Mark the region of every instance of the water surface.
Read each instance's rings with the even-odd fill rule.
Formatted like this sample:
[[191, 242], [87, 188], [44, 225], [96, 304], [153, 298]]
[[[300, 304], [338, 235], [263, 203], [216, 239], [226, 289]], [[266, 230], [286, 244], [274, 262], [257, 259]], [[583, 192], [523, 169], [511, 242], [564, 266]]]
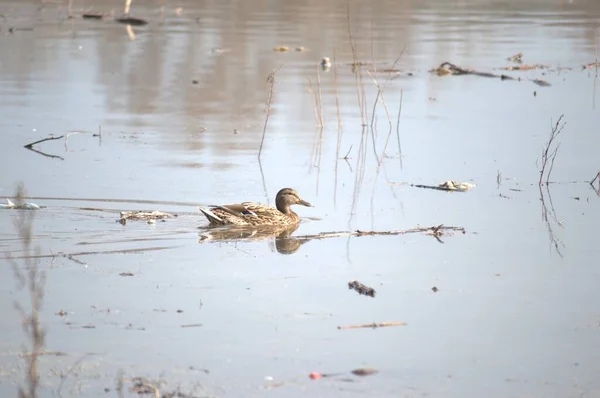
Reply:
[[[179, 385], [202, 396], [317, 395], [418, 396], [453, 397], [596, 396], [600, 357], [590, 348], [599, 345], [596, 224], [600, 211], [600, 197], [587, 182], [599, 171], [595, 69], [581, 69], [594, 60], [600, 5], [582, 1], [374, 1], [269, 2], [253, 1], [225, 3], [199, 1], [134, 3], [131, 15], [149, 20], [148, 26], [130, 28], [113, 21], [123, 12], [120, 2], [51, 3], [0, 1], [0, 47], [5, 55], [0, 62], [0, 197], [13, 197], [17, 182], [24, 182], [31, 201], [47, 207], [35, 213], [35, 242], [43, 256], [74, 254], [79, 263], [63, 256], [41, 258], [40, 265], [48, 274], [42, 320], [47, 333], [46, 349], [69, 355], [42, 357], [43, 397], [64, 394], [93, 397], [108, 387], [112, 395], [119, 370], [127, 377], [165, 378], [168, 391]], [[295, 235], [354, 230], [397, 230], [440, 224], [465, 227], [466, 233], [443, 237], [443, 244], [424, 234], [308, 240], [291, 253], [281, 254], [275, 241], [198, 242], [206, 224], [196, 205], [251, 200], [272, 202], [277, 190], [291, 185], [316, 207], [297, 209], [303, 220]], [[12, 397], [22, 374], [21, 344], [27, 341], [12, 302], [28, 303], [7, 262], [0, 265], [0, 392]], [[549, 189], [538, 187], [540, 153], [560, 115], [565, 123]], [[12, 225], [19, 211], [0, 209], [0, 252], [21, 256], [20, 238]], [[120, 211], [157, 209], [179, 214], [177, 218], [151, 225], [144, 222], [116, 223]], [[477, 71], [511, 75], [519, 81], [468, 75], [440, 77], [428, 72], [446, 61]], [[477, 184], [469, 193], [452, 193], [416, 188], [409, 184], [435, 185], [451, 179]], [[377, 368], [379, 374], [363, 378], [348, 374], [312, 382], [307, 374], [347, 372], [360, 367]], [[263, 134], [269, 74], [277, 70], [260, 165], [257, 156]], [[338, 330], [336, 326], [402, 320], [407, 326], [376, 329]], [[524, 64], [548, 66], [530, 71], [505, 71], [508, 57], [522, 51]], [[346, 286], [354, 278], [378, 290], [375, 298], [360, 296]], [[43, 137], [72, 133], [67, 139], [43, 142], [35, 147], [59, 160], [22, 148]], [[84, 20], [80, 15], [89, 10], [106, 14], [102, 21]], [[314, 98], [322, 102], [323, 128], [318, 128]], [[327, 72], [318, 65], [324, 55], [336, 61]], [[378, 90], [373, 78], [385, 89], [383, 98], [372, 111]], [[534, 85], [533, 78], [547, 81], [550, 87]], [[289, 46], [290, 52], [273, 52], [276, 46]], [[365, 63], [353, 73], [355, 59]], [[60, 373], [69, 375], [60, 387]]]

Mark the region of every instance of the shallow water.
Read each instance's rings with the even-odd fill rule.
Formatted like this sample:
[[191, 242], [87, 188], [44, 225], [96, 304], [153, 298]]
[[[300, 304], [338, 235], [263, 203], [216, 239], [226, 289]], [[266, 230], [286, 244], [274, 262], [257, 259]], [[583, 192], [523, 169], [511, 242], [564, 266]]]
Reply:
[[[113, 21], [122, 11], [120, 2], [75, 2], [72, 6], [0, 0], [0, 47], [4, 55], [0, 61], [0, 197], [13, 197], [17, 182], [24, 182], [31, 202], [48, 207], [36, 212], [34, 228], [47, 278], [42, 321], [48, 333], [46, 348], [67, 356], [42, 356], [43, 395], [114, 396], [117, 374], [167, 380], [169, 392], [179, 385], [202, 396], [338, 396], [343, 395], [464, 397], [597, 396], [600, 356], [592, 348], [599, 344], [597, 221], [600, 214], [600, 196], [587, 182], [599, 171], [595, 71], [580, 68], [594, 61], [600, 5], [582, 1], [349, 2], [337, 1], [272, 3], [252, 0], [235, 4], [191, 1], [133, 3], [132, 15], [149, 20], [148, 26], [128, 28]], [[308, 239], [290, 253], [272, 239], [252, 241], [201, 241], [206, 221], [197, 213], [197, 205], [247, 200], [270, 201], [281, 187], [292, 186], [316, 207], [296, 209], [303, 219], [295, 235], [354, 230], [399, 230], [440, 224], [465, 227], [466, 231], [437, 239], [425, 234]], [[27, 303], [7, 261], [0, 266], [0, 395], [13, 397], [24, 368], [18, 354], [25, 339], [13, 301]], [[564, 126], [549, 188], [538, 189], [540, 154], [557, 119], [564, 114]], [[0, 253], [22, 256], [19, 237], [12, 225], [20, 211], [0, 209]], [[179, 217], [151, 225], [141, 221], [117, 224], [120, 210], [157, 210], [176, 213]], [[514, 81], [469, 75], [440, 77], [428, 72], [446, 60], [464, 68], [522, 78]], [[477, 184], [473, 191], [452, 193], [416, 188], [409, 184], [435, 185], [451, 179]], [[342, 373], [359, 367], [377, 368], [379, 374], [362, 378], [348, 374], [314, 381], [308, 378], [309, 372]], [[256, 160], [264, 128], [269, 73], [275, 70], [275, 87], [260, 163]], [[525, 71], [504, 71], [509, 56], [523, 51], [525, 64], [544, 64], [548, 68]], [[407, 326], [372, 329], [338, 330], [337, 326], [402, 320]], [[355, 57], [370, 64], [360, 68], [358, 90], [367, 99], [362, 120], [352, 63]], [[375, 298], [360, 296], [346, 286], [354, 278], [378, 290]], [[28, 142], [72, 132], [80, 133], [34, 146], [55, 159], [23, 148]], [[318, 129], [313, 100], [321, 92], [324, 128]], [[90, 9], [108, 14], [102, 21], [82, 20], [81, 13]], [[335, 56], [337, 69], [320, 70], [320, 58]], [[372, 118], [377, 89], [372, 77], [386, 88]], [[385, 72], [399, 56], [396, 73]], [[547, 81], [550, 87], [534, 85], [533, 78]], [[293, 51], [281, 53], [272, 48], [286, 45]]]

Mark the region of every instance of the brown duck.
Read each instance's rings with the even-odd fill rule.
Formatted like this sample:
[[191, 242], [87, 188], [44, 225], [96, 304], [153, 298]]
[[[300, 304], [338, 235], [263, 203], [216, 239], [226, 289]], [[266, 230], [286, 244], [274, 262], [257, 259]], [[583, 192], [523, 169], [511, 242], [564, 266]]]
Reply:
[[227, 225], [250, 226], [264, 225], [267, 226], [291, 226], [299, 223], [300, 217], [290, 209], [292, 205], [300, 205], [308, 207], [313, 207], [310, 203], [302, 199], [294, 189], [290, 188], [284, 188], [277, 193], [275, 201], [276, 207], [270, 206], [265, 204], [250, 202], [245, 202], [237, 204], [220, 205], [205, 207], [199, 207], [199, 209], [209, 221], [210, 225]]

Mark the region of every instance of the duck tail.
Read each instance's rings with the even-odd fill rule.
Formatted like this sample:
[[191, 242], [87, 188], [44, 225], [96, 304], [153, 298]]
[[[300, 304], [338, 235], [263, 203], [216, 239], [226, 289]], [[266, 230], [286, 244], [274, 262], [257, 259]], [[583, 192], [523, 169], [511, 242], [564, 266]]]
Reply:
[[199, 207], [199, 209], [202, 213], [208, 220], [211, 224], [221, 225], [225, 224], [223, 220], [215, 214], [208, 208], [204, 207]]

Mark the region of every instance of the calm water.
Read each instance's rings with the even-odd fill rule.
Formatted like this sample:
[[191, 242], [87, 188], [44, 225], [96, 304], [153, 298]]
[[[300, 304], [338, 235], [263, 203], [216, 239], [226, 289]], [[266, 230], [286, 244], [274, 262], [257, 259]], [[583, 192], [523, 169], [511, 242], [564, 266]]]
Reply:
[[[179, 385], [201, 396], [283, 396], [590, 397], [600, 395], [600, 355], [593, 348], [600, 344], [597, 225], [600, 214], [600, 196], [586, 183], [600, 170], [595, 70], [581, 70], [594, 60], [600, 20], [600, 4], [590, 1], [344, 1], [252, 2], [167, 1], [134, 2], [131, 14], [151, 23], [130, 29], [113, 21], [123, 10], [121, 2], [52, 3], [0, 1], [0, 198], [13, 197], [17, 182], [24, 182], [32, 202], [48, 207], [36, 213], [35, 240], [43, 255], [72, 252], [83, 265], [63, 257], [41, 259], [48, 278], [42, 320], [48, 333], [46, 348], [69, 355], [42, 357], [43, 396], [114, 396], [116, 374], [165, 379], [169, 392]], [[287, 185], [295, 188], [316, 207], [297, 209], [304, 219], [295, 235], [348, 230], [396, 230], [440, 224], [465, 227], [467, 233], [444, 237], [444, 245], [424, 234], [309, 240], [287, 256], [272, 240], [198, 243], [206, 221], [198, 214], [196, 205], [251, 200], [272, 202], [276, 192]], [[28, 304], [5, 260], [0, 267], [0, 396], [14, 396], [25, 367], [18, 355], [25, 340], [14, 301]], [[537, 188], [540, 154], [554, 123], [563, 113], [565, 124], [548, 192]], [[19, 212], [0, 209], [0, 253], [23, 255], [13, 221]], [[522, 78], [513, 82], [476, 76], [438, 76], [428, 72], [446, 60], [465, 68]], [[119, 210], [175, 211], [180, 217], [153, 225], [144, 222], [116, 223]], [[413, 188], [410, 184], [436, 185], [450, 179], [477, 184], [468, 194]], [[260, 164], [256, 161], [264, 126], [269, 72], [276, 71], [273, 99]], [[309, 372], [342, 373], [361, 367], [378, 368], [379, 374], [363, 378], [349, 374], [313, 382]], [[524, 64], [544, 64], [546, 69], [506, 72], [507, 58], [522, 51]], [[336, 326], [402, 320], [407, 326], [376, 329], [338, 330]], [[47, 136], [83, 132], [35, 146], [62, 161], [27, 150], [22, 146]], [[348, 290], [347, 281], [356, 279], [378, 290], [375, 299]], [[324, 128], [318, 129], [314, 106], [321, 92]], [[81, 19], [84, 9], [107, 14], [103, 21]], [[337, 69], [321, 70], [318, 63], [325, 56], [336, 59]], [[385, 86], [384, 99], [373, 111], [378, 88], [372, 79]], [[359, 69], [359, 85], [351, 65], [355, 58], [367, 64]], [[364, 93], [364, 120], [376, 128], [364, 127], [358, 94]], [[385, 72], [401, 54], [394, 74]], [[290, 46], [291, 52], [273, 52], [276, 46]], [[544, 79], [550, 87], [536, 86], [532, 79]], [[549, 211], [548, 223], [543, 220], [543, 203]]]

